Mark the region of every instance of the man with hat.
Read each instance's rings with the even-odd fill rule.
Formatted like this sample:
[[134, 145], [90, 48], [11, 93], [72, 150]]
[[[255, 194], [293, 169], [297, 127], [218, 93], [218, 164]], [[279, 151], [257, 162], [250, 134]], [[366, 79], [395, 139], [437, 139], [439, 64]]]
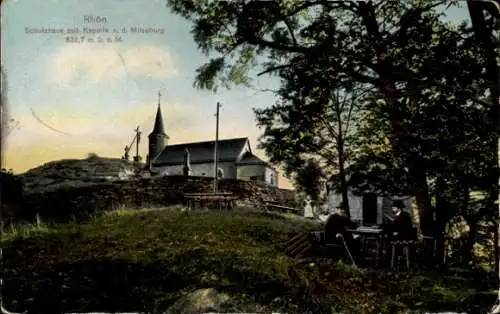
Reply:
[[325, 239], [327, 243], [335, 243], [338, 241], [336, 237], [337, 234], [342, 234], [345, 240], [347, 245], [355, 256], [359, 251], [359, 244], [350, 232], [347, 231], [347, 229], [355, 229], [359, 226], [347, 217], [347, 208], [342, 202], [337, 208], [335, 212], [330, 216], [326, 222], [325, 227]]
[[394, 220], [387, 226], [386, 231], [390, 237], [400, 240], [409, 240], [414, 237], [414, 233], [412, 221], [410, 214], [404, 211], [405, 205], [401, 200], [397, 200], [393, 202], [392, 211], [394, 215]]

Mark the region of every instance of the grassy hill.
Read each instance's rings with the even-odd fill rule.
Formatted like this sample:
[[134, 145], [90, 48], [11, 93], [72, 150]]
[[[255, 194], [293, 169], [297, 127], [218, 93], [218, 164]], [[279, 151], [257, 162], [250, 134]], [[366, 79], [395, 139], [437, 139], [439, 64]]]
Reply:
[[20, 175], [25, 187], [26, 192], [30, 193], [34, 192], [55, 190], [64, 187], [91, 185], [100, 182], [118, 179], [122, 176], [131, 175], [134, 171], [134, 164], [131, 162], [116, 158], [109, 158], [94, 156], [84, 159], [65, 159], [56, 161], [52, 161], [35, 168], [31, 169]]
[[488, 290], [497, 288], [494, 283], [487, 284], [482, 274], [462, 275], [455, 272], [400, 273], [353, 269], [340, 263], [332, 262], [319, 265], [301, 262], [290, 258], [281, 252], [278, 245], [296, 232], [317, 229], [316, 225], [302, 219], [294, 219], [274, 214], [262, 214], [246, 212], [222, 213], [201, 212], [197, 213], [181, 213], [179, 206], [160, 210], [120, 211], [96, 217], [86, 224], [73, 223], [54, 226], [39, 225], [5, 233], [0, 243], [4, 249], [4, 304], [8, 311], [38, 313], [107, 311], [123, 312], [146, 311], [161, 312], [168, 308], [177, 298], [194, 289], [210, 287], [228, 293], [231, 297], [224, 310], [234, 312], [247, 312], [328, 313], [333, 312], [356, 313], [394, 313], [404, 309], [412, 309], [425, 312], [446, 310], [471, 312], [487, 309], [493, 302], [495, 295], [488, 295]]

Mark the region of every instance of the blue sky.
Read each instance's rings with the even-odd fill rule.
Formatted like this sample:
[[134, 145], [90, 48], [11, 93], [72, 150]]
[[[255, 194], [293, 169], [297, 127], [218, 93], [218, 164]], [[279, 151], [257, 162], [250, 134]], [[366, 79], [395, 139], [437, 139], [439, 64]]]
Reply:
[[[151, 131], [157, 102], [157, 92], [161, 92], [165, 123], [172, 144], [190, 141], [208, 140], [214, 137], [215, 119], [213, 115], [217, 100], [222, 102], [220, 137], [225, 138], [248, 136], [255, 150], [260, 131], [256, 128], [252, 108], [274, 104], [273, 94], [242, 88], [234, 88], [215, 93], [193, 89], [192, 85], [196, 69], [208, 60], [199, 52], [190, 34], [190, 24], [180, 17], [171, 14], [164, 1], [124, 0], [117, 1], [105, 0], [7, 0], [2, 6], [2, 65], [7, 73], [9, 114], [20, 123], [8, 136], [4, 160], [5, 167], [20, 172], [52, 160], [66, 158], [84, 158], [90, 151], [102, 156], [120, 157], [133, 135], [133, 130], [138, 124], [146, 135]], [[66, 43], [64, 34], [27, 34], [25, 28], [66, 28], [83, 26], [116, 28], [140, 26], [164, 29], [164, 34], [122, 34], [123, 43]], [[467, 17], [466, 6], [450, 8], [448, 18], [459, 21]], [[84, 15], [107, 17], [107, 23], [84, 25]], [[258, 88], [274, 88], [278, 83], [271, 78], [258, 78]], [[53, 131], [41, 124], [33, 115], [31, 109], [46, 123], [63, 133]], [[145, 157], [147, 144], [144, 138], [140, 152]], [[97, 35], [79, 34], [88, 37], [97, 39]], [[255, 152], [265, 159], [263, 152]]]

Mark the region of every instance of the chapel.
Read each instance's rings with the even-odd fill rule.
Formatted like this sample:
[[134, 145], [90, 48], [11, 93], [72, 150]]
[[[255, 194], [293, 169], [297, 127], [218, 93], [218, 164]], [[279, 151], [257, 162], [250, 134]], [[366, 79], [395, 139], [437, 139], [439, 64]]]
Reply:
[[[214, 157], [215, 141], [213, 140], [168, 145], [169, 137], [165, 131], [160, 102], [158, 106], [152, 132], [147, 136], [149, 140], [147, 162], [151, 175], [186, 175], [210, 177], [214, 178]], [[219, 139], [217, 147], [218, 162], [217, 177], [264, 182], [271, 186], [278, 187], [277, 171], [268, 163], [253, 154], [248, 137]]]

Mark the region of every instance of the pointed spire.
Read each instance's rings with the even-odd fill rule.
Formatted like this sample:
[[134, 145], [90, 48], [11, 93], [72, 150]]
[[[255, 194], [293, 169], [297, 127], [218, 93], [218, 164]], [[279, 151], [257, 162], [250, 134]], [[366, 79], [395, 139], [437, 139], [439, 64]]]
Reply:
[[161, 106], [160, 102], [161, 94], [162, 93], [158, 92], [158, 106], [155, 121], [154, 127], [152, 132], [150, 133], [153, 134], [161, 134], [166, 135], [164, 128], [163, 119], [161, 110]]

